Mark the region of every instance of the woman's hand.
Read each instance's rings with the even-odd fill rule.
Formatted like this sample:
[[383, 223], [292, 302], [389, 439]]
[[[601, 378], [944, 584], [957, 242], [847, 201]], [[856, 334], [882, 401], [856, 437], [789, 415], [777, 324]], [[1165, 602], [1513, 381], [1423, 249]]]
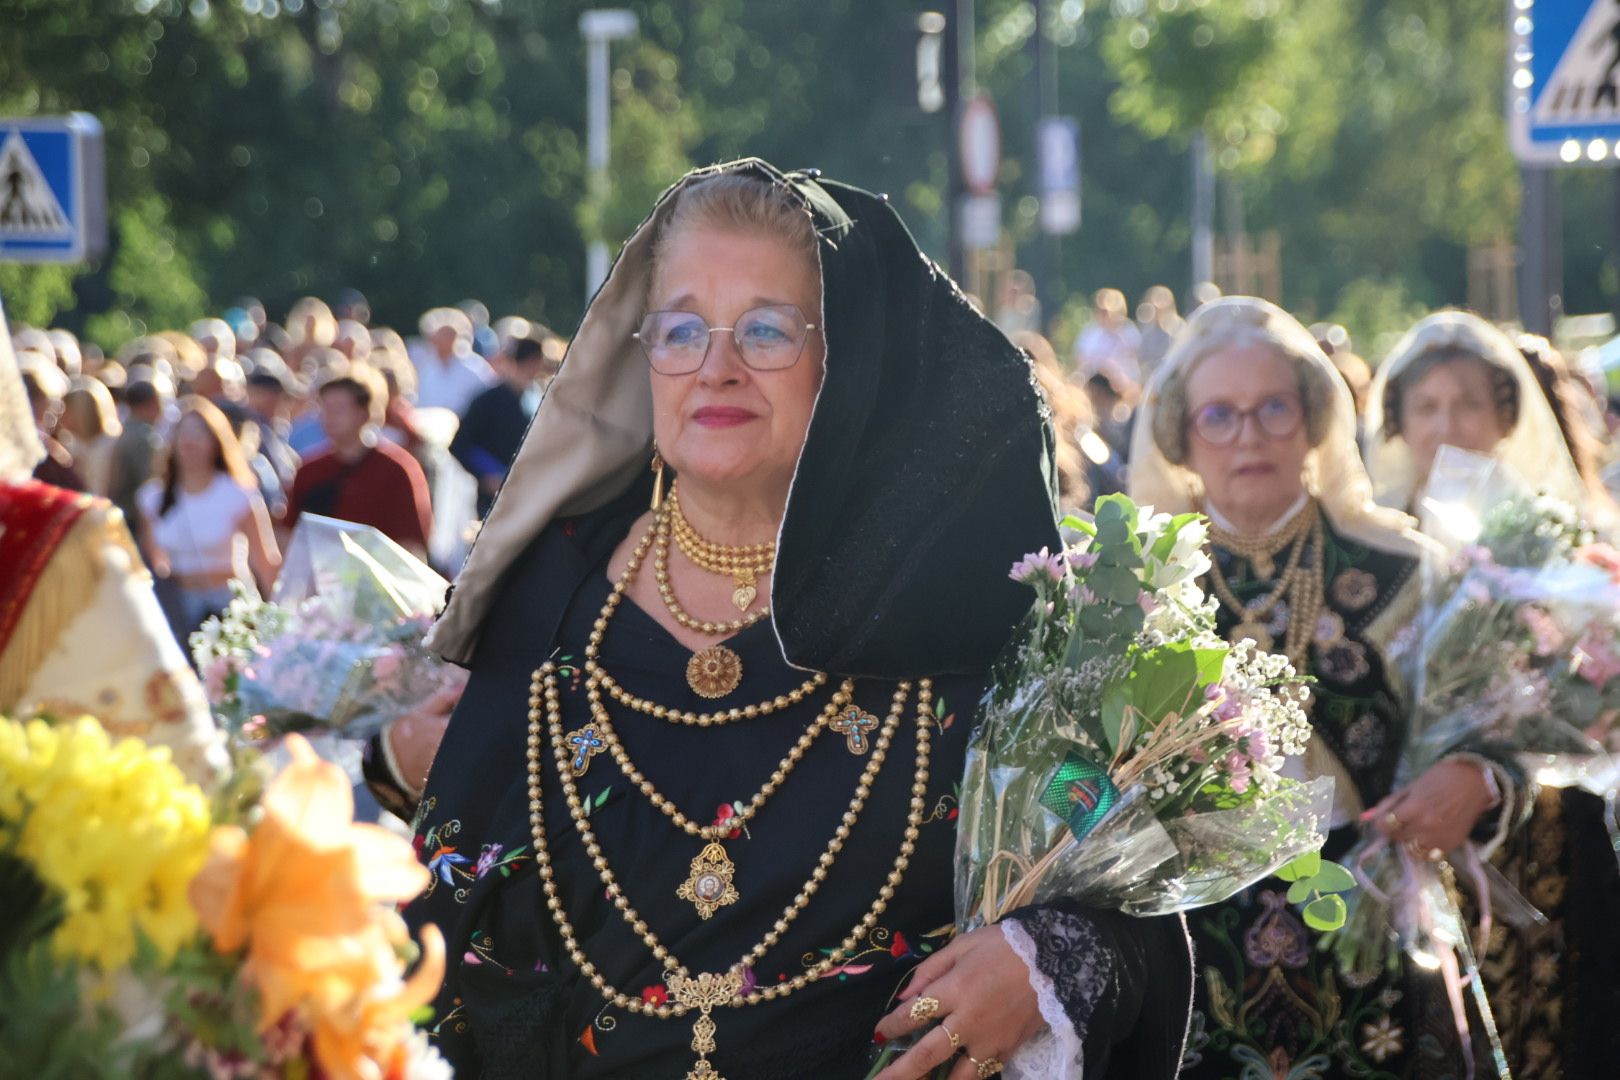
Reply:
[[[991, 926], [967, 934], [925, 960], [915, 971], [895, 1010], [882, 1019], [875, 1032], [881, 1042], [894, 1039], [926, 1027], [930, 1029], [919, 1042], [881, 1073], [874, 1080], [915, 1080], [926, 1076], [956, 1054], [946, 1030], [957, 1035], [963, 1056], [949, 1074], [951, 1080], [974, 1080], [979, 1072], [969, 1059], [1006, 1061], [1018, 1047], [1039, 1031], [1044, 1024], [1025, 964], [1013, 951], [998, 928]], [[923, 995], [937, 1000], [941, 1005], [932, 1018], [914, 1022], [909, 1016], [913, 1003]]]
[[1451, 852], [1464, 842], [1480, 818], [1493, 805], [1494, 797], [1485, 780], [1482, 767], [1474, 761], [1447, 759], [1435, 763], [1410, 785], [1387, 797], [1362, 816], [1393, 842], [1403, 842], [1420, 855]]
[[399, 778], [415, 792], [421, 791], [453, 710], [462, 695], [461, 687], [452, 687], [437, 692], [408, 713], [401, 715], [388, 728], [384, 735], [389, 741], [394, 760], [401, 774]]

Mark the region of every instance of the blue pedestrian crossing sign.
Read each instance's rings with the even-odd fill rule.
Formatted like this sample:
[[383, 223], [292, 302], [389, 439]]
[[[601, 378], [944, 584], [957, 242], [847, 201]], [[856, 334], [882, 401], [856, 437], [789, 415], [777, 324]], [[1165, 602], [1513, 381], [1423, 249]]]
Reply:
[[93, 117], [79, 112], [65, 117], [0, 119], [0, 262], [78, 262], [101, 255], [106, 248], [105, 172], [101, 124]]

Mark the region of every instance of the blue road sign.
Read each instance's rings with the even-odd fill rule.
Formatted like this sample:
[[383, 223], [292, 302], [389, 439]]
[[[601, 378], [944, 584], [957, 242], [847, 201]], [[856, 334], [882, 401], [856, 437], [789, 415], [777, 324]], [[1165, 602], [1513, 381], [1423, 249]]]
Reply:
[[29, 262], [76, 262], [97, 256], [106, 249], [105, 173], [101, 125], [93, 116], [79, 113], [57, 118], [0, 119], [0, 261]]
[[1518, 159], [1529, 164], [1614, 164], [1620, 157], [1620, 0], [1507, 0], [1510, 38], [1507, 109], [1512, 147]]

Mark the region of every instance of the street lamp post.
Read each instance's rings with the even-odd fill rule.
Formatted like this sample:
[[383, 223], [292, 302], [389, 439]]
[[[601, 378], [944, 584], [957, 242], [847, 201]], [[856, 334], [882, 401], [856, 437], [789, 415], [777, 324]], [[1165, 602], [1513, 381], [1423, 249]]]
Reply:
[[[632, 11], [621, 9], [595, 9], [582, 12], [578, 26], [587, 46], [587, 157], [590, 196], [599, 208], [605, 203], [609, 185], [608, 170], [610, 155], [610, 42], [634, 37], [638, 30], [638, 18]], [[599, 237], [591, 242], [587, 250], [586, 273], [586, 297], [587, 303], [605, 280], [609, 266], [609, 253], [606, 241]]]

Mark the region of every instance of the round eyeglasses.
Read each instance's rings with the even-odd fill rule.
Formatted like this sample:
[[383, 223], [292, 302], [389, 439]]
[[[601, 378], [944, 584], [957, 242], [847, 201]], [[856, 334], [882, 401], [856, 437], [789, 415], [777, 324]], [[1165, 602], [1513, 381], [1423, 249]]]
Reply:
[[1269, 396], [1251, 408], [1243, 409], [1224, 401], [1211, 402], [1199, 408], [1192, 416], [1190, 426], [1204, 440], [1212, 445], [1223, 446], [1235, 441], [1250, 418], [1254, 419], [1262, 435], [1269, 439], [1282, 439], [1294, 435], [1304, 420], [1303, 406], [1298, 396], [1291, 393]]
[[774, 371], [791, 367], [798, 361], [810, 332], [818, 328], [806, 321], [800, 309], [793, 305], [769, 305], [749, 310], [738, 317], [734, 327], [711, 327], [697, 314], [681, 311], [656, 311], [647, 314], [637, 332], [632, 335], [640, 345], [654, 371], [664, 375], [681, 375], [693, 373], [701, 368], [707, 356], [715, 333], [730, 333], [745, 365], [756, 371]]

